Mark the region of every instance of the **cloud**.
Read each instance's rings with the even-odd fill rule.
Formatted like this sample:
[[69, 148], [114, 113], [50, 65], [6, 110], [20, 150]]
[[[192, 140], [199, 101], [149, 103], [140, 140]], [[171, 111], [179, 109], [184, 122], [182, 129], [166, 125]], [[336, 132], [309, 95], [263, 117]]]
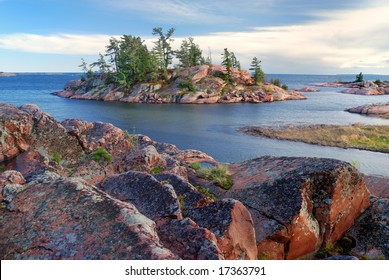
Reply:
[[[320, 67], [334, 71], [341, 69], [345, 70], [363, 67], [372, 71], [377, 70], [389, 71], [385, 62], [389, 57], [389, 38], [385, 27], [389, 25], [389, 4], [367, 8], [320, 15], [320, 20], [300, 25], [268, 27], [258, 27], [249, 32], [225, 32], [212, 34], [208, 36], [195, 37], [200, 44], [207, 44], [214, 48], [214, 46], [224, 46], [244, 57], [244, 64], [249, 65], [249, 55], [261, 57], [264, 63], [278, 72], [282, 71], [282, 65], [275, 67], [271, 65], [271, 61], [280, 61], [284, 58], [298, 68], [307, 69], [314, 67], [315, 72], [321, 72]], [[216, 48], [220, 52], [223, 48]], [[288, 70], [293, 73], [293, 68]]]
[[[302, 24], [294, 25], [263, 27], [253, 27], [250, 31], [232, 32], [220, 32], [195, 37], [195, 42], [203, 48], [204, 54], [208, 55], [208, 47], [212, 50], [213, 63], [219, 63], [224, 48], [234, 51], [244, 68], [248, 68], [252, 58], [256, 56], [263, 61], [263, 69], [269, 73], [353, 73], [357, 71], [389, 73], [388, 61], [389, 57], [389, 39], [386, 28], [389, 24], [389, 4], [381, 2], [382, 4], [361, 9], [345, 10], [336, 12], [316, 14], [317, 20]], [[104, 51], [111, 35], [94, 35], [56, 34], [52, 35], [20, 34], [10, 34], [8, 35], [0, 35], [0, 48], [39, 53], [71, 54], [82, 55], [95, 55]], [[175, 37], [174, 48], [178, 48], [183, 38]], [[144, 37], [148, 46], [152, 46], [151, 42], [156, 38]], [[181, 3], [183, 1], [167, 1], [172, 5]]]
[[98, 34], [90, 35], [64, 34], [42, 35], [34, 34], [19, 33], [13, 34], [0, 35], [0, 48], [12, 50], [36, 53], [61, 54], [78, 54], [82, 55], [97, 54], [105, 51], [105, 47], [111, 36], [109, 35], [102, 35]]
[[246, 13], [251, 13], [254, 11], [258, 14], [262, 14], [270, 11], [271, 7], [280, 0], [245, 0], [241, 1], [231, 0], [218, 1], [200, 0], [195, 1], [183, 0], [166, 0], [162, 1], [148, 0], [113, 0], [111, 1], [89, 0], [98, 5], [104, 5], [110, 8], [128, 11], [132, 11], [143, 12], [142, 16], [150, 18], [157, 22], [173, 24], [198, 23], [196, 24], [229, 22], [240, 21], [240, 17]]

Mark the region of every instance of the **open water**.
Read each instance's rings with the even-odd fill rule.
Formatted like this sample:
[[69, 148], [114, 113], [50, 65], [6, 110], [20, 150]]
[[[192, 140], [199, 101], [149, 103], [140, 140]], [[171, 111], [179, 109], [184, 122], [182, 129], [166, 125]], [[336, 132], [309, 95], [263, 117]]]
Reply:
[[[51, 73], [21, 73], [14, 77], [0, 77], [0, 102], [10, 103], [18, 106], [30, 103], [36, 104], [44, 111], [50, 114], [59, 121], [69, 118], [79, 118], [89, 121], [98, 121], [109, 122], [128, 131], [147, 135], [155, 141], [173, 143], [181, 149], [197, 149], [205, 152], [221, 162], [233, 162], [242, 161], [265, 155], [278, 156], [301, 156], [334, 158], [356, 163], [361, 171], [368, 174], [389, 176], [389, 154], [349, 149], [317, 146], [303, 143], [260, 138], [244, 135], [236, 132], [237, 127], [253, 125], [279, 126], [289, 124], [343, 124], [360, 123], [389, 125], [389, 120], [370, 117], [344, 112], [344, 109], [370, 103], [389, 102], [389, 96], [361, 96], [338, 93], [336, 88], [322, 88], [320, 93], [305, 93], [307, 100], [278, 102], [259, 104], [226, 104], [192, 105], [168, 104], [161, 105], [147, 104], [130, 104], [111, 102], [73, 100], [57, 97], [49, 93], [62, 89], [67, 81], [80, 78], [80, 74], [76, 73], [55, 74]], [[352, 81], [356, 75], [268, 75], [267, 79], [278, 78], [291, 88], [302, 87], [314, 82]], [[366, 80], [389, 80], [389, 76], [364, 75]]]

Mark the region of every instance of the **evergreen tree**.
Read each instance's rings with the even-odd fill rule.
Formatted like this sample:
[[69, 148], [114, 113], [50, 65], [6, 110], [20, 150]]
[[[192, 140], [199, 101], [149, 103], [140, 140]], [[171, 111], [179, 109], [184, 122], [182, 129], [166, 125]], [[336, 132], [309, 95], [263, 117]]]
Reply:
[[173, 34], [175, 30], [174, 28], [170, 28], [166, 33], [166, 34], [163, 33], [163, 29], [160, 27], [158, 27], [153, 29], [152, 34], [158, 36], [158, 40], [154, 42], [155, 47], [154, 45], [153, 51], [156, 58], [159, 64], [159, 68], [164, 71], [165, 74], [167, 70], [167, 68], [172, 62], [174, 52], [172, 49], [171, 44], [174, 40], [170, 38]]
[[359, 73], [361, 74], [356, 75], [356, 78], [355, 82], [360, 82], [360, 83], [364, 82], [364, 78], [362, 72]]
[[191, 36], [188, 40], [184, 39], [181, 45], [180, 49], [175, 52], [176, 56], [179, 60], [180, 62], [180, 66], [186, 68], [199, 65], [204, 64], [204, 59], [202, 56], [202, 52], [200, 48], [197, 44], [194, 43], [194, 40]]
[[249, 68], [249, 70], [253, 71], [252, 74], [256, 83], [261, 83], [265, 81], [265, 75], [263, 71], [262, 70], [260, 64], [262, 62], [255, 57], [254, 57], [251, 63], [251, 68]]
[[107, 64], [107, 63], [104, 58], [104, 57], [100, 52], [98, 61], [91, 64], [90, 66], [91, 68], [98, 67], [100, 74], [104, 75], [105, 74], [109, 72], [111, 66]]
[[240, 62], [237, 59], [234, 53], [235, 52], [231, 52], [230, 54], [232, 66], [233, 68], [237, 68], [237, 69], [241, 70]]
[[117, 58], [117, 66], [118, 72], [124, 73], [127, 78], [127, 83], [136, 82], [145, 80], [147, 73], [156, 71], [157, 67], [155, 60], [152, 54], [148, 51], [147, 47], [144, 42], [140, 37], [134, 37], [130, 35], [124, 35], [119, 42], [119, 50]]
[[226, 67], [226, 76], [227, 82], [229, 82], [231, 81], [232, 63], [231, 54], [226, 47], [224, 50], [224, 53], [222, 55], [222, 60], [221, 64]]
[[105, 56], [109, 56], [110, 58], [110, 62], [114, 67], [114, 71], [117, 72], [118, 70], [118, 60], [120, 49], [119, 44], [121, 43], [115, 38], [111, 37], [109, 41], [109, 45], [106, 46], [106, 52]]

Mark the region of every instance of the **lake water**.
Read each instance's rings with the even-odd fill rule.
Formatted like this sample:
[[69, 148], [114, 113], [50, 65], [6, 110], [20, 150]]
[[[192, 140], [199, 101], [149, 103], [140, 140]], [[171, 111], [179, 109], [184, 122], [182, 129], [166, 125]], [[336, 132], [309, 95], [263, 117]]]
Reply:
[[[389, 120], [370, 117], [344, 112], [344, 109], [369, 103], [388, 102], [389, 96], [359, 96], [338, 93], [336, 88], [322, 88], [320, 93], [305, 93], [307, 100], [299, 101], [289, 101], [259, 104], [225, 104], [191, 105], [168, 104], [160, 105], [74, 100], [57, 97], [49, 93], [62, 89], [67, 81], [80, 78], [80, 74], [75, 73], [65, 74], [19, 74], [14, 77], [0, 77], [0, 101], [16, 105], [31, 103], [37, 104], [40, 108], [60, 121], [69, 118], [79, 118], [89, 121], [98, 121], [109, 122], [130, 132], [145, 134], [157, 141], [175, 144], [181, 149], [197, 149], [205, 152], [221, 162], [234, 162], [246, 160], [265, 155], [278, 156], [302, 156], [335, 158], [356, 163], [362, 172], [374, 175], [389, 175], [389, 155], [365, 151], [318, 146], [295, 142], [266, 139], [244, 135], [236, 132], [236, 128], [249, 125], [259, 125], [276, 126], [288, 124], [343, 124], [360, 123], [389, 125]], [[292, 88], [305, 86], [310, 83], [342, 80], [349, 81], [355, 79], [355, 75], [268, 75], [267, 79], [278, 78]], [[379, 76], [365, 75], [365, 79], [374, 80], [389, 80], [389, 76]]]

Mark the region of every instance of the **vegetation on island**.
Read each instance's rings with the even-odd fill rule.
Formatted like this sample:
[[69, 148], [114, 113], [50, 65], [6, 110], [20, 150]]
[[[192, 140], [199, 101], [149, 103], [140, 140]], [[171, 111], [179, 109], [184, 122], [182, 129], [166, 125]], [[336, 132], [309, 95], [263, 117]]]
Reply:
[[[112, 37], [109, 41], [104, 54], [99, 53], [99, 59], [91, 64], [86, 63], [84, 59], [81, 59], [80, 67], [84, 73], [81, 79], [85, 81], [92, 78], [96, 75], [103, 77], [107, 82], [116, 84], [125, 88], [129, 88], [135, 84], [141, 82], [165, 82], [169, 80], [169, 72], [174, 59], [179, 62], [172, 68], [176, 70], [185, 69], [195, 66], [204, 65], [212, 65], [212, 59], [210, 49], [207, 57], [203, 56], [202, 50], [193, 37], [188, 38], [183, 40], [178, 50], [173, 49], [172, 45], [175, 29], [171, 28], [165, 32], [161, 27], [157, 27], [152, 30], [152, 34], [156, 37], [151, 50], [146, 46], [145, 42], [142, 38], [130, 35], [124, 35], [119, 39]], [[222, 55], [222, 60], [221, 64], [226, 68], [226, 73], [221, 74], [221, 78], [227, 83], [232, 83], [233, 81], [231, 77], [232, 69], [241, 69], [241, 65], [234, 52], [230, 51], [226, 47]], [[255, 83], [261, 83], [265, 82], [265, 75], [261, 68], [261, 60], [254, 56], [249, 69], [253, 77]], [[179, 87], [186, 88], [190, 91], [196, 91], [189, 81], [183, 81]], [[276, 85], [281, 83], [279, 81], [269, 81]], [[288, 87], [283, 86], [284, 90]]]
[[353, 148], [373, 151], [389, 153], [389, 126], [380, 125], [380, 126], [367, 125], [363, 124], [343, 125], [326, 125], [321, 124], [317, 125], [297, 126], [288, 126], [283, 128], [263, 127], [249, 127], [241, 128], [240, 131], [247, 134], [255, 136], [276, 139], [294, 141], [299, 141], [311, 144], [315, 144], [325, 146], [332, 146], [344, 148]]

